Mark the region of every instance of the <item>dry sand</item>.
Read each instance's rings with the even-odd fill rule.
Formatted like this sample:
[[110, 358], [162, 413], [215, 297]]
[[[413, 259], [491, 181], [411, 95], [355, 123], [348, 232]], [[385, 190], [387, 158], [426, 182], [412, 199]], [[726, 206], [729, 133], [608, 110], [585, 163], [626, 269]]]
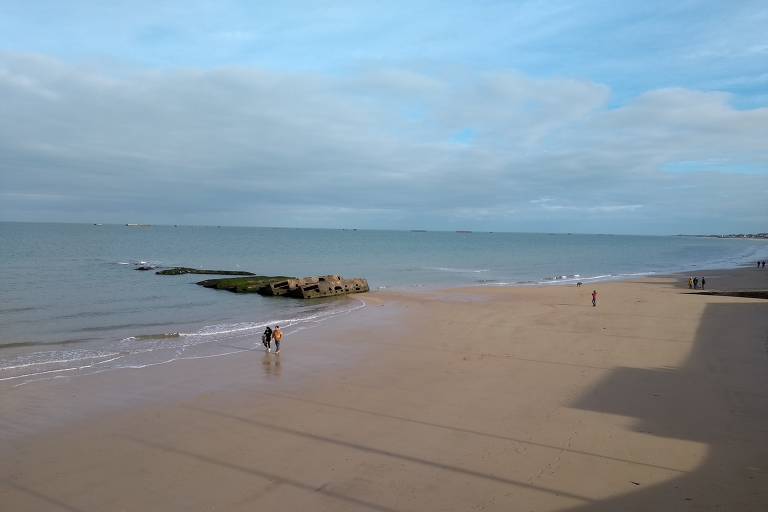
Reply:
[[[1, 388], [0, 511], [378, 510], [383, 511], [467, 510], [604, 511], [720, 510], [768, 511], [768, 300], [687, 294], [683, 276], [622, 283], [599, 283], [599, 307], [590, 306], [591, 287], [487, 288], [413, 294], [378, 293], [366, 295], [369, 308], [328, 325], [287, 338], [281, 358], [254, 351], [234, 357], [179, 362], [172, 365]], [[768, 270], [745, 269], [710, 274], [708, 288], [740, 287], [768, 288]]]

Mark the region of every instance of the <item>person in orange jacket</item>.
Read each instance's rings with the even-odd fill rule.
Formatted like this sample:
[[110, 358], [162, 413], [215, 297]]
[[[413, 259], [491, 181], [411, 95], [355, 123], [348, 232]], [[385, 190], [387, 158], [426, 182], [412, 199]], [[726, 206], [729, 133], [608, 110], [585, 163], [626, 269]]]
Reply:
[[274, 330], [272, 334], [272, 337], [275, 343], [276, 350], [275, 351], [276, 354], [280, 352], [280, 344], [283, 339], [283, 333], [281, 330], [279, 325], [277, 325]]

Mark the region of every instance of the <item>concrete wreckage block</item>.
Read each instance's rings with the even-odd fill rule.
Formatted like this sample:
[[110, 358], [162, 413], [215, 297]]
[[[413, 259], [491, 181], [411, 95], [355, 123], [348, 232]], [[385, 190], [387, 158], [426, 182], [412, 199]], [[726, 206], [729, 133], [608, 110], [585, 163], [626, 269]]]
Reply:
[[208, 288], [225, 290], [237, 293], [258, 293], [265, 296], [281, 296], [306, 299], [329, 297], [354, 293], [361, 293], [369, 291], [369, 286], [367, 280], [361, 278], [345, 279], [338, 275], [325, 275], [327, 276], [297, 278], [282, 276], [258, 276], [222, 279], [214, 279], [197, 282], [197, 284]]
[[339, 276], [326, 276], [318, 278], [317, 283], [306, 283], [297, 287], [290, 295], [304, 299], [335, 296], [353, 293], [360, 293], [369, 291], [367, 280], [360, 278], [348, 279], [344, 279]]
[[360, 293], [369, 291], [367, 280], [361, 278], [345, 279], [338, 275], [329, 275], [317, 277], [308, 277], [301, 279], [290, 279], [270, 283], [257, 291], [262, 295], [279, 296], [286, 296], [305, 299], [329, 297], [354, 293]]
[[307, 277], [309, 278], [297, 279], [289, 279], [270, 283], [262, 288], [258, 291], [261, 295], [272, 296], [280, 296], [291, 295], [299, 286], [313, 282], [317, 282], [318, 278], [314, 277]]

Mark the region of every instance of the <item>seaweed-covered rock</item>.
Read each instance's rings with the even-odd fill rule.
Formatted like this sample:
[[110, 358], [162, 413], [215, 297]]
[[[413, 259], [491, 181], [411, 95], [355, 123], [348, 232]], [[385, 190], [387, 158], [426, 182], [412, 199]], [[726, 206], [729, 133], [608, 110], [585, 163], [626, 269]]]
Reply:
[[269, 289], [269, 284], [277, 282], [296, 279], [292, 277], [282, 276], [264, 276], [252, 275], [248, 277], [203, 280], [195, 284], [209, 288], [225, 290], [237, 293], [264, 293], [264, 290]]
[[251, 272], [243, 271], [210, 270], [189, 268], [185, 267], [174, 267], [168, 269], [162, 270], [155, 273], [159, 275], [171, 275], [194, 274], [230, 275], [250, 276], [254, 276], [255, 274]]
[[345, 279], [337, 275], [327, 275], [315, 277], [307, 277], [299, 279], [293, 277], [275, 276], [256, 276], [236, 278], [212, 279], [199, 282], [197, 284], [205, 287], [226, 290], [238, 293], [257, 293], [268, 296], [284, 296], [304, 299], [330, 297], [355, 293], [362, 293], [370, 290], [367, 281], [361, 278]]

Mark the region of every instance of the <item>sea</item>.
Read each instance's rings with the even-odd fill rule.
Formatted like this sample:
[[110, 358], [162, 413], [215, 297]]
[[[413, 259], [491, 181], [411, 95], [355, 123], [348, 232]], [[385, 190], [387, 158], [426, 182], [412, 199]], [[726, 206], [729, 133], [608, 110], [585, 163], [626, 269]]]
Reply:
[[288, 335], [366, 308], [365, 299], [358, 296], [305, 300], [269, 297], [208, 289], [194, 283], [218, 276], [196, 275], [163, 276], [136, 268], [142, 266], [250, 271], [262, 275], [309, 276], [331, 274], [368, 279], [373, 294], [385, 289], [421, 291], [470, 286], [506, 286], [561, 285], [630, 279], [643, 276], [752, 265], [755, 260], [768, 260], [768, 241], [695, 237], [482, 232], [406, 231], [196, 226], [154, 226], [1, 222], [0, 227], [0, 383], [14, 387], [37, 381], [128, 368], [170, 364], [181, 359], [218, 357], [258, 348], [264, 326], [280, 324]]

